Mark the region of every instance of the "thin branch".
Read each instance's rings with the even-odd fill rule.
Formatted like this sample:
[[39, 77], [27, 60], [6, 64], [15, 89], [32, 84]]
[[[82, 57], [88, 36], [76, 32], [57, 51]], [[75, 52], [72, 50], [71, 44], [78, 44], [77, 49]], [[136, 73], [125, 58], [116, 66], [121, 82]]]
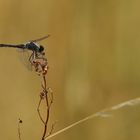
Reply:
[[20, 120], [19, 118], [18, 125], [18, 134], [19, 140], [21, 140], [21, 133], [20, 126], [22, 122], [21, 118]]
[[50, 97], [50, 102], [49, 106], [51, 107], [51, 106], [53, 102], [54, 96], [53, 98], [53, 93], [51, 89], [52, 88], [48, 88], [48, 90], [47, 90], [50, 94], [49, 93]]
[[42, 121], [43, 124], [45, 124], [45, 123], [41, 115], [40, 111], [40, 107], [42, 100], [42, 98], [40, 98], [39, 103], [37, 109], [37, 111], [41, 121]]
[[51, 129], [47, 136], [46, 135], [45, 139], [51, 135], [53, 131], [56, 124], [56, 122], [52, 124]]
[[[43, 81], [42, 79], [42, 85], [41, 83], [42, 90], [40, 94], [40, 98], [37, 109], [38, 114], [40, 119], [43, 123], [44, 127], [43, 132], [41, 139], [42, 140], [44, 140], [48, 132], [48, 125], [50, 114], [50, 109], [51, 105], [53, 102], [53, 93], [48, 91], [51, 89], [47, 88], [47, 84], [46, 77], [45, 77], [48, 71], [48, 66], [47, 59], [44, 58], [43, 54], [45, 55], [45, 54], [44, 52], [41, 56], [42, 57], [38, 57], [32, 60], [32, 66], [34, 66], [35, 70], [38, 74], [38, 75], [42, 77]], [[45, 99], [46, 107], [46, 115], [44, 120], [40, 112], [40, 107], [43, 99], [44, 101]], [[52, 125], [51, 132], [50, 130], [49, 135], [51, 134], [54, 127], [54, 125]], [[49, 95], [48, 96], [48, 92], [51, 94]]]
[[48, 93], [46, 89], [47, 89], [46, 80], [45, 76], [43, 76], [43, 82], [45, 90], [45, 94], [46, 108], [47, 109], [46, 113], [47, 111], [46, 118], [44, 126], [44, 130], [42, 138], [42, 140], [44, 140], [47, 133], [48, 123], [50, 114], [50, 110], [48, 98], [47, 92]]

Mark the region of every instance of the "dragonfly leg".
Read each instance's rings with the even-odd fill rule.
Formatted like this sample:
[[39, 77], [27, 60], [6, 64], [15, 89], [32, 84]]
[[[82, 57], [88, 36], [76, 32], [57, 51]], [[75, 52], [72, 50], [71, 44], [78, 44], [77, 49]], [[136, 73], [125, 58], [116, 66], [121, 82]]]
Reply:
[[29, 61], [32, 65], [33, 56], [34, 58], [34, 53], [33, 51], [29, 58]]
[[36, 59], [44, 60], [48, 60], [44, 57], [45, 53], [41, 54], [43, 53], [41, 53], [37, 54], [35, 56]]

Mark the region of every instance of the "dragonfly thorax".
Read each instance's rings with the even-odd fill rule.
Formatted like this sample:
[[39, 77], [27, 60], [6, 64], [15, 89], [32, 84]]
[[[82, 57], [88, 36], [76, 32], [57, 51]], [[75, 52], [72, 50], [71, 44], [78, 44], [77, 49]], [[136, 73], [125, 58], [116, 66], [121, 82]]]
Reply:
[[39, 53], [43, 52], [44, 48], [43, 46], [39, 46], [39, 45], [33, 42], [27, 42], [29, 43], [25, 44], [25, 49], [27, 49], [35, 52], [39, 52]]

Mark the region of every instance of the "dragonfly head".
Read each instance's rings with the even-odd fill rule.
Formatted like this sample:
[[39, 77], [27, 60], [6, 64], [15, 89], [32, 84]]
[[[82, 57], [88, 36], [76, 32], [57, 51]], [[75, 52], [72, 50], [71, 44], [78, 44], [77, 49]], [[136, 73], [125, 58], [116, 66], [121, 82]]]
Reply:
[[39, 51], [41, 54], [44, 50], [44, 47], [41, 45], [40, 44]]

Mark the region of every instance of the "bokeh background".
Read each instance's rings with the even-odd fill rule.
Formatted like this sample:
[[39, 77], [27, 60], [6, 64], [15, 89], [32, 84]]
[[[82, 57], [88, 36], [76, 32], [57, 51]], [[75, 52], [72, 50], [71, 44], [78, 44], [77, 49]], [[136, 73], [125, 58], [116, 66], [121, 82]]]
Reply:
[[[10, 43], [12, 44], [23, 43], [29, 40], [41, 37], [47, 34], [51, 34], [51, 37], [39, 43], [45, 46], [47, 56], [50, 69], [47, 78], [48, 82], [48, 86], [52, 88], [54, 93], [54, 101], [51, 113], [51, 122], [58, 120], [54, 132], [55, 132], [91, 114], [119, 103], [138, 97], [140, 93], [140, 15], [139, 0], [105, 0], [29, 0], [0, 0], [0, 43]], [[23, 121], [21, 132], [22, 140], [40, 140], [42, 133], [43, 127], [36, 110], [38, 104], [40, 87], [40, 77], [34, 72], [27, 69], [22, 63], [18, 57], [18, 53], [15, 49], [1, 48], [0, 51], [0, 139], [5, 140], [18, 140], [17, 125], [19, 116]], [[140, 105], [132, 108], [126, 108], [116, 112], [110, 118], [95, 118], [81, 124], [51, 139], [54, 140], [106, 140], [139, 140], [140, 134]]]

